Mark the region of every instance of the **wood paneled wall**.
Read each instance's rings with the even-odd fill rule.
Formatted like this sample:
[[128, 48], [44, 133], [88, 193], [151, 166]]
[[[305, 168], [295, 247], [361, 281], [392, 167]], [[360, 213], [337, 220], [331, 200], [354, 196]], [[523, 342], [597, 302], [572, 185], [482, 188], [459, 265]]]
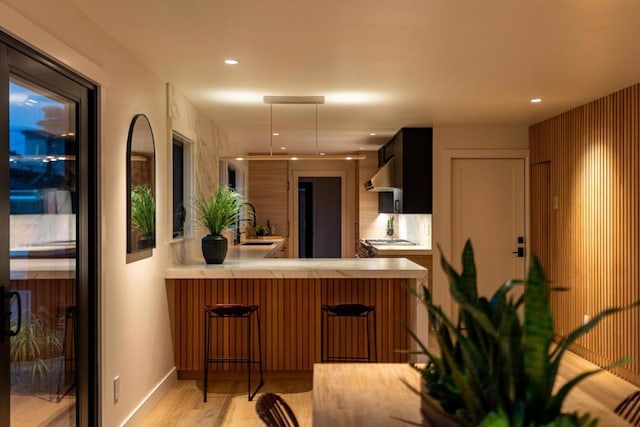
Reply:
[[23, 311], [27, 310], [33, 313], [37, 313], [41, 309], [45, 310], [50, 315], [54, 317], [59, 316], [64, 316], [66, 308], [75, 305], [75, 287], [76, 279], [38, 279], [16, 280], [12, 279], [10, 282], [10, 289], [17, 291], [28, 291], [30, 298], [29, 306], [26, 306], [26, 301], [21, 302]]
[[[268, 219], [271, 225], [275, 227], [275, 232], [271, 234], [289, 236], [288, 205], [288, 162], [283, 160], [281, 161], [253, 161], [249, 162], [248, 199], [254, 206], [256, 210], [258, 224], [266, 224]], [[288, 252], [284, 256], [288, 256]]]
[[[398, 353], [396, 349], [408, 349], [410, 342], [402, 323], [409, 324], [412, 315], [409, 303], [409, 293], [403, 288], [403, 283], [410, 283], [412, 279], [181, 279], [172, 281], [174, 298], [174, 351], [177, 370], [181, 378], [201, 377], [204, 364], [204, 308], [205, 304], [229, 303], [258, 304], [261, 309], [262, 353], [264, 368], [269, 371], [307, 371], [312, 369], [313, 363], [320, 361], [321, 304], [350, 303], [361, 303], [376, 306], [377, 328], [377, 354], [379, 362], [404, 362], [408, 360], [407, 355]], [[331, 319], [331, 355], [366, 356], [365, 323], [360, 319]], [[215, 335], [213, 351], [219, 356], [244, 355], [246, 351], [247, 331], [246, 322], [241, 323], [236, 319], [214, 321]], [[247, 369], [243, 366], [226, 366], [221, 364], [215, 369], [222, 370]], [[253, 338], [252, 345], [256, 349], [257, 339]]]
[[[552, 302], [557, 334], [563, 336], [582, 324], [584, 315], [593, 316], [607, 307], [624, 305], [640, 298], [640, 83], [530, 127], [531, 171], [531, 248], [543, 261], [547, 274], [554, 284], [571, 288], [568, 292], [553, 293]], [[631, 357], [633, 362], [613, 371], [640, 386], [640, 309], [636, 308], [605, 320], [579, 341], [572, 350], [602, 366], [622, 357]]]

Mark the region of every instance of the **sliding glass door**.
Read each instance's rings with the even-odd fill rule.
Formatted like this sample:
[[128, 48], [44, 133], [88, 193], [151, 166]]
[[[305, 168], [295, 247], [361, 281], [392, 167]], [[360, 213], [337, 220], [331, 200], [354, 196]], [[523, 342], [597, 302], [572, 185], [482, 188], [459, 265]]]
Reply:
[[14, 42], [0, 42], [0, 269], [2, 331], [0, 338], [0, 420], [0, 426], [52, 425], [61, 426], [91, 425], [97, 417], [96, 403], [96, 310], [96, 184], [95, 90], [63, 69]]

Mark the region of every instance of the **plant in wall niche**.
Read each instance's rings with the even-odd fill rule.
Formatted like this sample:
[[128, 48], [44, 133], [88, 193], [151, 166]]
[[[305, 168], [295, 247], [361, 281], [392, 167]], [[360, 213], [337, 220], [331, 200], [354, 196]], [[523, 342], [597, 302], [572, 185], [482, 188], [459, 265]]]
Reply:
[[[639, 300], [627, 306], [607, 309], [570, 333], [553, 347], [554, 329], [549, 301], [549, 293], [558, 289], [552, 289], [546, 279], [538, 261], [534, 256], [526, 281], [512, 280], [503, 284], [489, 300], [478, 295], [472, 244], [468, 240], [462, 254], [462, 273], [457, 273], [442, 255], [441, 265], [448, 278], [451, 296], [460, 305], [458, 322], [452, 320], [434, 303], [427, 289], [423, 287], [420, 298], [428, 312], [430, 330], [436, 338], [440, 351], [438, 356], [424, 345], [413, 332], [408, 332], [418, 343], [420, 354], [425, 354], [429, 361], [424, 368], [416, 367], [422, 374], [424, 389], [421, 393], [426, 416], [434, 412], [444, 420], [433, 425], [448, 425], [496, 427], [524, 426], [595, 426], [598, 422], [588, 414], [562, 413], [562, 405], [565, 398], [575, 385], [595, 372], [627, 362], [623, 359], [604, 368], [582, 373], [554, 391], [554, 385], [562, 357], [573, 342], [591, 329], [605, 317], [640, 304]], [[514, 295], [513, 290], [524, 286], [522, 295]], [[524, 319], [517, 314], [520, 310]]]
[[241, 217], [240, 209], [244, 202], [243, 196], [226, 186], [218, 186], [214, 192], [208, 197], [200, 197], [195, 200], [195, 208], [198, 213], [198, 222], [208, 230], [209, 234], [202, 239], [202, 247], [203, 255], [207, 264], [219, 264], [223, 262], [226, 255], [228, 243], [226, 238], [220, 234], [231, 225], [245, 219]]
[[151, 188], [146, 185], [137, 185], [132, 188], [131, 193], [131, 224], [134, 229], [139, 231], [142, 235], [138, 241], [138, 250], [155, 246], [155, 202]]

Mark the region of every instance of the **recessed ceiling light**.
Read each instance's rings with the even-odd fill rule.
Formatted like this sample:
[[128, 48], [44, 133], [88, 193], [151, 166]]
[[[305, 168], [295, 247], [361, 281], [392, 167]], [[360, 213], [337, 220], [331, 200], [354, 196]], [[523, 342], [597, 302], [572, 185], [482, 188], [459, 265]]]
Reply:
[[286, 150], [286, 147], [285, 146], [281, 146], [280, 149], [281, 150]]
[[298, 160], [298, 158], [296, 157], [291, 157], [291, 160]]
[[371, 133], [368, 135], [372, 136], [376, 136], [376, 133]]
[[326, 153], [322, 152], [318, 154], [321, 156], [324, 156], [325, 154]]
[[225, 59], [224, 63], [228, 65], [236, 65], [240, 62], [238, 60], [230, 58], [226, 59]]
[[359, 150], [363, 150], [366, 148], [363, 147], [359, 147]]
[[344, 159], [348, 160], [352, 160], [352, 157], [347, 157]]
[[531, 99], [530, 102], [533, 103], [538, 103], [542, 102], [542, 99], [540, 98], [533, 98], [535, 99]]
[[273, 136], [277, 136], [281, 135], [277, 132], [272, 133]]
[[244, 158], [242, 157], [236, 157], [235, 160], [240, 161], [244, 160]]

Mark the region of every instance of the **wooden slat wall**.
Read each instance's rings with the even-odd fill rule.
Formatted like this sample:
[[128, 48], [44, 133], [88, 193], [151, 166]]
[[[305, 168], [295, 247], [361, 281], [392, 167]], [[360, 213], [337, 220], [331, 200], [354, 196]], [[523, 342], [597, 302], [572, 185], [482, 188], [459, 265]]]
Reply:
[[[320, 361], [321, 304], [356, 302], [375, 306], [377, 318], [377, 354], [380, 362], [406, 362], [407, 356], [394, 350], [410, 348], [409, 338], [402, 325], [410, 323], [411, 315], [408, 293], [403, 286], [409, 279], [181, 279], [173, 281], [175, 307], [174, 326], [174, 351], [178, 373], [185, 378], [201, 373], [204, 357], [204, 319], [203, 308], [205, 304], [230, 303], [257, 304], [261, 309], [262, 333], [262, 355], [265, 369], [269, 371], [312, 371], [313, 363]], [[330, 344], [332, 355], [365, 356], [365, 323], [360, 319], [331, 319], [332, 340]], [[214, 324], [216, 337], [214, 349], [217, 355], [245, 354], [247, 333], [246, 321], [240, 326], [237, 320], [216, 320]], [[243, 366], [225, 366], [221, 364], [216, 369], [225, 370], [247, 369]]]
[[[271, 225], [275, 227], [275, 232], [271, 234], [289, 236], [288, 225], [288, 161], [282, 161], [253, 161], [249, 162], [248, 200], [253, 204], [256, 209], [258, 224], [265, 224], [268, 219]], [[288, 257], [288, 252], [283, 257]]]
[[31, 296], [30, 307], [26, 307], [24, 300], [22, 310], [29, 310], [33, 313], [37, 313], [40, 308], [44, 309], [52, 316], [64, 315], [66, 307], [75, 305], [75, 279], [30, 279], [26, 280], [10, 280], [10, 289], [18, 291], [29, 291]]
[[[532, 169], [531, 190], [531, 247], [546, 263], [547, 273], [555, 284], [569, 287], [570, 291], [554, 295], [553, 306], [557, 335], [562, 336], [582, 324], [584, 314], [592, 316], [607, 307], [623, 305], [640, 298], [640, 84], [615, 93], [530, 127], [530, 142]], [[635, 361], [613, 371], [640, 386], [640, 309], [634, 309], [608, 319], [578, 341], [573, 351], [602, 366], [622, 357], [630, 357]], [[542, 162], [547, 162], [550, 169], [550, 184], [545, 183]], [[553, 210], [553, 196], [558, 197], [558, 208]], [[549, 233], [545, 235], [545, 222], [549, 219]]]

